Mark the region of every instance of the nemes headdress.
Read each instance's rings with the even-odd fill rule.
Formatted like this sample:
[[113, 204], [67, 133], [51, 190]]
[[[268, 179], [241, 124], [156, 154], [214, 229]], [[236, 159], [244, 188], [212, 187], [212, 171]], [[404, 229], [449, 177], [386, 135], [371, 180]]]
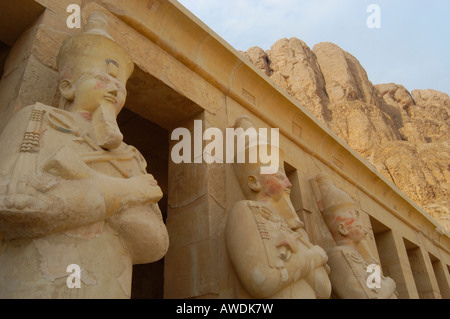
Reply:
[[60, 79], [68, 79], [75, 81], [87, 70], [109, 72], [109, 68], [115, 67], [117, 71], [117, 79], [123, 83], [125, 83], [131, 75], [134, 69], [134, 64], [127, 51], [117, 44], [108, 33], [107, 17], [100, 12], [96, 11], [91, 13], [86, 24], [84, 33], [71, 37], [64, 42], [59, 52], [57, 60], [57, 64], [60, 75]]

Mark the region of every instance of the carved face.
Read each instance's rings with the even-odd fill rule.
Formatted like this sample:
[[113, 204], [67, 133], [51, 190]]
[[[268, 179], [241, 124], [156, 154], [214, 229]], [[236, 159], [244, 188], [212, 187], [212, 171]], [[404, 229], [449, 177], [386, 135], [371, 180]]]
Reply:
[[118, 71], [118, 67], [115, 63], [111, 62], [107, 64], [107, 72], [103, 71], [95, 71], [84, 72], [75, 83], [65, 79], [60, 85], [62, 93], [69, 101], [72, 101], [72, 110], [84, 111], [93, 113], [101, 103], [109, 103], [113, 105], [116, 111], [116, 115], [119, 113], [125, 103], [127, 92], [125, 87], [126, 83], [123, 83], [116, 78]]
[[279, 168], [278, 172], [274, 174], [260, 174], [259, 177], [260, 187], [264, 197], [272, 199], [278, 201], [283, 195], [289, 197], [292, 185], [286, 175], [283, 169]]
[[122, 84], [109, 74], [102, 73], [95, 74], [84, 76], [76, 83], [75, 96], [74, 104], [82, 106], [85, 111], [93, 112], [102, 102], [112, 103], [115, 107], [117, 115], [124, 105], [126, 96], [126, 89]]
[[347, 212], [339, 215], [336, 220], [338, 230], [340, 234], [348, 239], [353, 241], [354, 243], [358, 243], [364, 239], [368, 232], [367, 231], [362, 224], [357, 213], [355, 209], [352, 209]]

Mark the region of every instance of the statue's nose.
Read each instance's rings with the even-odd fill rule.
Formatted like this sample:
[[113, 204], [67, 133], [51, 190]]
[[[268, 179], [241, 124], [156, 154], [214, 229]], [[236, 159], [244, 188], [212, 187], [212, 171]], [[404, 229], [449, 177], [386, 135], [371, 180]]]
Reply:
[[290, 188], [289, 189], [293, 186], [292, 185], [289, 179], [287, 178], [286, 177], [285, 182], [286, 188]]
[[115, 97], [116, 97], [118, 93], [118, 89], [117, 85], [113, 82], [109, 82], [107, 90], [107, 92]]

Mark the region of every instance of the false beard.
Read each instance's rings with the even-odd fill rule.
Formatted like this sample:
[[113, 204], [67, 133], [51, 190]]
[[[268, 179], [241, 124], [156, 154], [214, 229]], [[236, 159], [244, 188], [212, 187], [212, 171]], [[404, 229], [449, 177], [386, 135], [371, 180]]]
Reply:
[[292, 203], [290, 197], [291, 196], [287, 194], [283, 194], [276, 202], [274, 205], [280, 215], [285, 221], [288, 225], [290, 229], [295, 230], [300, 229], [298, 228], [303, 228], [303, 224], [298, 217], [298, 216]]
[[110, 103], [106, 102], [102, 102], [93, 114], [92, 123], [95, 129], [96, 140], [98, 145], [103, 148], [109, 150], [118, 148], [121, 144], [123, 140], [123, 136], [118, 126], [116, 118], [116, 110], [114, 105]]

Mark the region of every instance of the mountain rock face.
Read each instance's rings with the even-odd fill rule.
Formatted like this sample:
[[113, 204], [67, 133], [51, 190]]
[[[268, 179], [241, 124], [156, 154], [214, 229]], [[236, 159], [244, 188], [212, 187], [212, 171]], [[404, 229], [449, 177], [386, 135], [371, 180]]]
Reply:
[[243, 53], [253, 64], [296, 99], [316, 117], [364, 157], [405, 194], [450, 232], [450, 99], [447, 94], [433, 90], [415, 90], [410, 93], [401, 85], [391, 83], [374, 85], [369, 80], [366, 72], [357, 59], [334, 44], [330, 43], [319, 43], [311, 49], [302, 41], [296, 38], [288, 39], [284, 38], [273, 44], [270, 50], [265, 51], [258, 47], [253, 47]]

